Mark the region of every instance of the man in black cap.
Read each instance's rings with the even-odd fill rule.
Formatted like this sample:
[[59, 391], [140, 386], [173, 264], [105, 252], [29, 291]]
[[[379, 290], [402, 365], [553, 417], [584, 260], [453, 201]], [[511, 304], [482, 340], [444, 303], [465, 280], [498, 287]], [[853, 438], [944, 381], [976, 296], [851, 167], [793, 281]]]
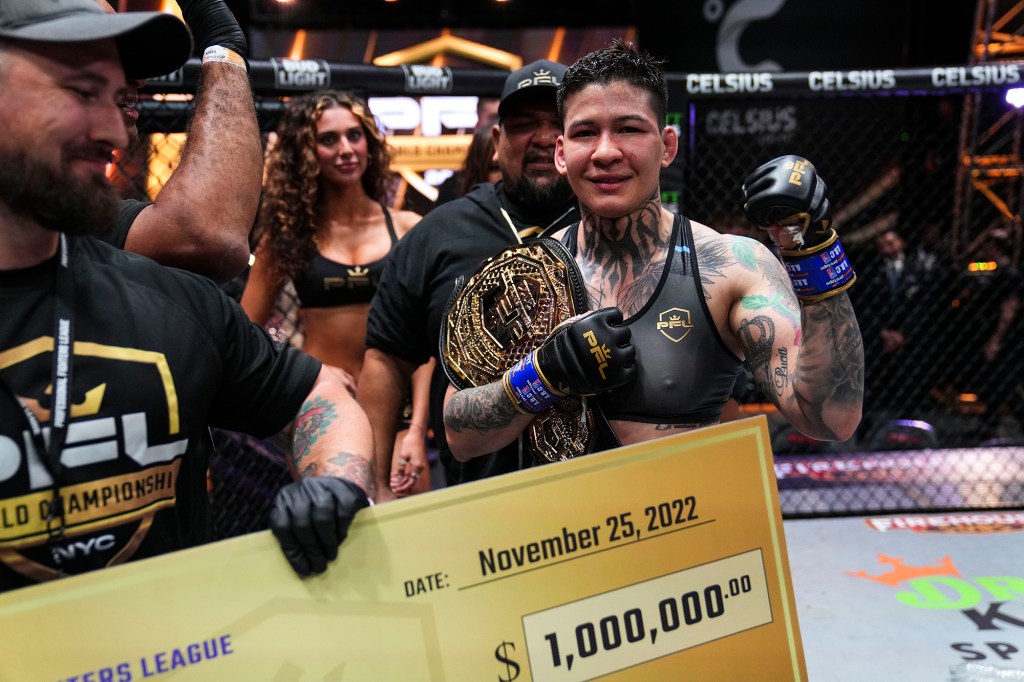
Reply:
[[[412, 373], [418, 366], [437, 358], [440, 331], [446, 306], [458, 276], [472, 274], [484, 260], [509, 245], [529, 239], [545, 229], [563, 227], [578, 219], [576, 203], [569, 184], [554, 168], [555, 140], [562, 131], [556, 108], [556, 88], [566, 66], [541, 59], [512, 72], [506, 80], [499, 107], [499, 122], [492, 127], [502, 181], [483, 184], [468, 194], [432, 210], [392, 251], [369, 313], [366, 352], [357, 394], [374, 430], [376, 486], [383, 496], [389, 491], [395, 433]], [[447, 379], [438, 365], [432, 378], [430, 422], [449, 485], [513, 470], [509, 458], [479, 458], [466, 466], [452, 459], [445, 444], [441, 410]], [[395, 486], [402, 489], [428, 470], [425, 454], [419, 461], [399, 462]], [[409, 437], [425, 437], [410, 431]]]
[[326, 570], [355, 513], [368, 503], [371, 436], [367, 419], [334, 371], [299, 351], [275, 343], [209, 280], [114, 248], [89, 236], [111, 228], [118, 211], [118, 196], [104, 174], [114, 150], [128, 143], [120, 105], [128, 78], [145, 78], [175, 70], [187, 59], [192, 45], [185, 25], [172, 15], [153, 12], [106, 13], [92, 0], [4, 0], [0, 5], [0, 311], [0, 506], [6, 520], [0, 532], [0, 591], [152, 556], [206, 542], [210, 531], [204, 448], [208, 425], [268, 436], [293, 423], [292, 462], [300, 478], [279, 491], [269, 522], [294, 570], [303, 575]]

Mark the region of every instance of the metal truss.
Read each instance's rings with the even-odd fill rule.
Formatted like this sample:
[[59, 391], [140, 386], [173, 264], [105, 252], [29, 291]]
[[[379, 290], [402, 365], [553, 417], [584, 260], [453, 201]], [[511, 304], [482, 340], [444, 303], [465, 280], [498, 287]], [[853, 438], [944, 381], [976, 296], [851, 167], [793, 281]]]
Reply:
[[[1024, 195], [1024, 162], [1021, 155], [1021, 143], [1024, 112], [990, 93], [975, 90], [967, 92], [964, 99], [959, 142], [959, 159], [953, 221], [955, 258], [970, 257], [994, 229], [1009, 229], [1014, 236], [1013, 263], [1020, 264], [1022, 235], [1022, 207]], [[978, 0], [975, 21], [973, 46], [968, 60], [970, 68], [1024, 58], [1024, 1]]]

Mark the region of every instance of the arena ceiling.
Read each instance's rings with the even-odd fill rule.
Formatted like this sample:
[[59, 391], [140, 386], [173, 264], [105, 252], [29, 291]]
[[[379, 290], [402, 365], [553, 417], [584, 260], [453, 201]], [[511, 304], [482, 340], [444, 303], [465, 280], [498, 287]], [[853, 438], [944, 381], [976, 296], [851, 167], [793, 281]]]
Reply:
[[[310, 30], [348, 32], [410, 31], [410, 42], [421, 40], [423, 34], [473, 29], [493, 31], [494, 47], [519, 52], [530, 43], [529, 30], [563, 26], [571, 36], [587, 28], [630, 27], [641, 47], [668, 59], [672, 71], [752, 70], [725, 68], [721, 55], [722, 46], [732, 41], [732, 48], [749, 66], [772, 61], [783, 70], [899, 68], [966, 63], [975, 42], [974, 26], [978, 8], [1011, 0], [798, 0], [680, 0], [666, 8], [638, 0], [619, 0], [613, 3], [588, 0], [313, 0], [225, 0], [244, 28], [253, 33]], [[120, 11], [164, 9], [174, 0], [110, 0]]]
[[[619, 0], [615, 3], [574, 0], [556, 0], [552, 2], [538, 2], [534, 0], [401, 0], [363, 0], [359, 2], [332, 0], [230, 0], [231, 9], [246, 14], [251, 25], [302, 28], [362, 28], [395, 29], [475, 27], [484, 28], [518, 28], [536, 26], [588, 26], [637, 24], [641, 14], [639, 0]], [[648, 2], [647, 12], [653, 11]]]

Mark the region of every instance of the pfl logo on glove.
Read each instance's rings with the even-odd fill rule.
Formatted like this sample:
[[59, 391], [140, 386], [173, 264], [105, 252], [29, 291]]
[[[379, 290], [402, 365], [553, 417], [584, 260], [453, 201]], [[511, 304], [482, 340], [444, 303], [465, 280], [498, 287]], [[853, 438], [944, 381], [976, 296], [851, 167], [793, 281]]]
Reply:
[[807, 173], [807, 168], [810, 163], [802, 159], [798, 159], [791, 162], [787, 162], [784, 166], [791, 169], [789, 180], [789, 183], [802, 187], [804, 175]]
[[597, 340], [595, 333], [592, 331], [586, 331], [583, 336], [589, 344], [591, 353], [595, 358], [598, 363], [598, 370], [603, 381], [607, 379], [605, 370], [608, 366], [611, 355], [610, 349], [605, 345], [601, 345]]

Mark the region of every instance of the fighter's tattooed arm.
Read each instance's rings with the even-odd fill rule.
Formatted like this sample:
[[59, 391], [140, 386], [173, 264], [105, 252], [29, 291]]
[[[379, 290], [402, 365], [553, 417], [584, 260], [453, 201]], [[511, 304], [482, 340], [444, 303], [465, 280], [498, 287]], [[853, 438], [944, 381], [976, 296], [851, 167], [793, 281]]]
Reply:
[[450, 387], [444, 408], [444, 418], [448, 445], [456, 459], [463, 461], [496, 451], [517, 439], [535, 415], [525, 415], [513, 406], [500, 381], [483, 386], [459, 390]]
[[774, 372], [772, 362], [776, 338], [775, 324], [771, 318], [765, 315], [758, 315], [749, 319], [743, 318], [738, 332], [741, 344], [744, 348], [748, 367], [756, 384], [763, 394], [778, 406], [787, 382], [783, 380], [781, 388], [773, 379]]
[[864, 351], [861, 333], [848, 295], [843, 293], [810, 305], [803, 305], [803, 339], [799, 354], [798, 370], [793, 378], [793, 399], [805, 418], [829, 433], [832, 438], [844, 438], [833, 424], [847, 424], [851, 415], [856, 414], [858, 422], [863, 403], [864, 385]]
[[503, 387], [497, 383], [481, 387], [463, 390], [453, 396], [445, 410], [446, 425], [453, 430], [460, 433], [468, 429], [485, 435], [493, 429], [505, 426], [520, 413], [507, 400]]
[[792, 290], [790, 279], [773, 254], [762, 249], [755, 258], [756, 267], [768, 285], [768, 294], [760, 296], [749, 296], [744, 298], [743, 305], [750, 309], [768, 311], [782, 315], [796, 331], [795, 345], [800, 345], [800, 326], [801, 310], [797, 299]]
[[848, 296], [844, 293], [817, 303], [801, 305], [796, 298], [784, 267], [767, 249], [756, 249], [757, 275], [740, 300], [733, 317], [733, 329], [742, 348], [754, 381], [764, 396], [774, 404], [786, 419], [804, 434], [820, 440], [845, 440], [851, 436], [859, 423], [862, 408], [864, 361], [860, 331]]
[[297, 470], [302, 471], [311, 466], [308, 462], [310, 450], [325, 433], [329, 425], [337, 416], [333, 405], [328, 403], [319, 396], [304, 403], [300, 412], [300, 417], [296, 420], [292, 438], [293, 446], [293, 459]]

